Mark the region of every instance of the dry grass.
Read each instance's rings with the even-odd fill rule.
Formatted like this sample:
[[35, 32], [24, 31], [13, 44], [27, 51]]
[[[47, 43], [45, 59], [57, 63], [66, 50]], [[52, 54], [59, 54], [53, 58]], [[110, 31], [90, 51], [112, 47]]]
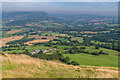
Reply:
[[2, 55], [2, 60], [3, 72], [2, 70], [3, 74], [2, 77], [5, 78], [117, 78], [118, 76], [117, 77], [118, 72], [118, 68], [114, 67], [104, 67], [88, 66], [83, 66], [85, 65], [78, 66], [68, 65], [60, 63], [61, 62], [48, 61], [35, 58], [32, 58], [26, 55], [20, 55], [10, 54], [8, 55]]
[[21, 31], [23, 30], [19, 30], [15, 29], [10, 31], [9, 31], [5, 34], [13, 34]]
[[15, 37], [10, 37], [1, 39], [2, 43], [1, 47], [2, 46], [6, 46], [6, 43], [11, 41], [18, 40], [23, 38], [23, 36], [13, 36]]

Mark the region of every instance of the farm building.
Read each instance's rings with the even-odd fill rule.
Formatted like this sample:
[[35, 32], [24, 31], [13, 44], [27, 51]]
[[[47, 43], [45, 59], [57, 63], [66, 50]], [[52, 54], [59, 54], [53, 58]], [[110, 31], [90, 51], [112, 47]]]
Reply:
[[42, 50], [36, 50], [30, 54], [34, 55], [32, 54], [37, 54]]
[[[44, 50], [43, 53], [51, 52], [50, 51], [56, 50], [56, 48], [52, 48], [54, 49]], [[37, 54], [42, 50], [36, 50], [30, 54], [34, 55], [32, 54]]]
[[45, 51], [42, 52], [44, 53], [49, 52], [49, 50], [45, 50]]

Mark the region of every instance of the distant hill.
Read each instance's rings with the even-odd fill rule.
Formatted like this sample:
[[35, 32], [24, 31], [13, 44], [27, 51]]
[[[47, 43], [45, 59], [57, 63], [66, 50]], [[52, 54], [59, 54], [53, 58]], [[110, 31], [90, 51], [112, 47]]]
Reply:
[[[81, 30], [90, 31], [105, 31], [109, 30], [109, 26], [104, 24], [113, 24], [116, 23], [117, 25], [117, 17], [111, 17], [110, 15], [110, 17], [91, 15], [79, 14], [81, 15], [62, 15], [64, 14], [58, 15], [53, 14], [49, 13], [43, 12], [25, 11], [27, 12], [3, 12], [2, 18], [3, 27], [12, 27], [19, 28], [17, 27], [22, 28], [20, 27], [25, 28], [33, 28], [33, 27], [38, 30], [42, 30], [44, 29], [48, 31], [54, 30], [55, 31], [83, 31]], [[27, 25], [31, 25], [32, 26], [27, 26]], [[104, 20], [104, 23], [103, 22]]]
[[21, 54], [17, 55], [13, 54], [5, 54], [3, 55], [2, 56], [2, 71], [3, 69], [2, 77], [5, 78], [117, 78], [118, 71], [117, 73], [118, 68], [108, 67], [103, 67], [87, 66], [76, 66], [68, 65], [61, 63], [57, 61], [47, 61], [35, 58], [32, 58], [26, 55]]
[[11, 19], [9, 18], [14, 19], [18, 19], [23, 18], [37, 16], [35, 17], [41, 16], [45, 16], [49, 14], [45, 12], [35, 12], [31, 11], [33, 12], [29, 11], [22, 11], [20, 12], [4, 12], [2, 13], [3, 19], [3, 20], [7, 19]]
[[[58, 17], [53, 16], [45, 12], [33, 12], [27, 11], [29, 12], [3, 12], [2, 19], [5, 25], [8, 26], [13, 26], [17, 25], [22, 26], [27, 26], [24, 24], [28, 24], [29, 22], [29, 24], [33, 23], [37, 23], [35, 22], [39, 23], [41, 21], [49, 21], [54, 23], [59, 22], [59, 24], [62, 20], [62, 23], [65, 22], [63, 19], [61, 19]], [[42, 23], [45, 24], [47, 23]]]

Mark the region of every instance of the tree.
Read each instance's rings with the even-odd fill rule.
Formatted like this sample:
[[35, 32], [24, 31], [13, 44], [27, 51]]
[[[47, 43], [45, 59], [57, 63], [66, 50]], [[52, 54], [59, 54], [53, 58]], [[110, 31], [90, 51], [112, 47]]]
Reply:
[[48, 34], [44, 35], [47, 36], [48, 36]]
[[97, 52], [93, 52], [90, 54], [95, 55], [99, 55], [99, 53]]
[[100, 54], [108, 55], [108, 53], [106, 53], [101, 50], [99, 53]]
[[41, 49], [40, 52], [38, 54], [44, 53], [43, 52]]
[[104, 52], [102, 50], [98, 53], [100, 54], [104, 54]]
[[75, 61], [71, 61], [71, 64], [75, 66], [75, 65], [79, 65], [79, 63]]
[[97, 45], [96, 44], [95, 49], [99, 49], [100, 47], [101, 46]]
[[80, 49], [86, 49], [86, 47], [80, 47]]
[[43, 39], [48, 39], [46, 38], [42, 37], [44, 38], [40, 38]]
[[41, 36], [43, 34], [40, 33], [37, 35]]
[[28, 51], [27, 49], [22, 53], [29, 55], [31, 55]]
[[70, 49], [69, 52], [71, 54], [75, 54], [74, 50]]
[[63, 62], [68, 63], [70, 61], [69, 57], [66, 57], [62, 59]]

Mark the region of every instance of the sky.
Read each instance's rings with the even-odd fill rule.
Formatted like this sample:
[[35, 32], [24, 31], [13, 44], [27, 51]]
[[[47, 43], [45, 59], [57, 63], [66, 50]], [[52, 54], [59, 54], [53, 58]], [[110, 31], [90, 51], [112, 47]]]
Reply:
[[2, 0], [2, 2], [118, 2], [120, 0]]
[[[57, 13], [72, 14], [90, 14], [105, 15], [117, 15], [118, 11], [118, 3], [116, 2], [3, 2], [2, 4], [2, 8], [3, 12], [7, 12], [22, 11], [41, 11], [51, 13]], [[73, 0], [68, 0], [71, 1]], [[108, 0], [104, 0], [106, 1]]]

